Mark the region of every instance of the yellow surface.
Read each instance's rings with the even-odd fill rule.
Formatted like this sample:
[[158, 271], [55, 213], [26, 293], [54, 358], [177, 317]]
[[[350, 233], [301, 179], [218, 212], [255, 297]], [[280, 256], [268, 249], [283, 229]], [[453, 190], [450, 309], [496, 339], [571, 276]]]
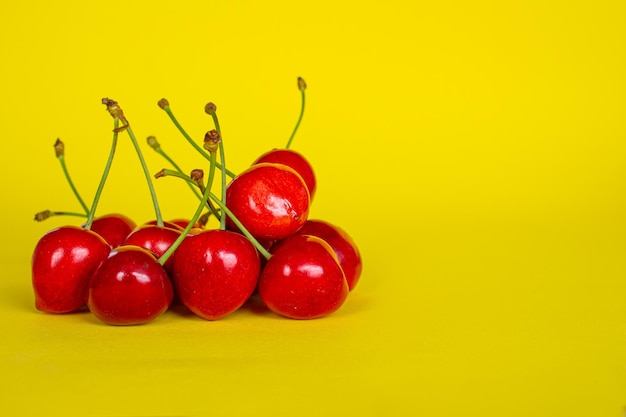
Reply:
[[[3, 272], [0, 281], [0, 410], [6, 416], [407, 416], [622, 417], [626, 403], [626, 148], [625, 133], [626, 7], [623, 1], [536, 1], [392, 2], [69, 2], [4, 2], [0, 5], [2, 170]], [[55, 316], [35, 312], [30, 284], [30, 256], [39, 236], [55, 226], [80, 220], [59, 217], [37, 224], [31, 218], [39, 209], [79, 210], [51, 148], [57, 136], [66, 142], [66, 163], [85, 199], [90, 203], [110, 147], [112, 121], [99, 100], [105, 96], [119, 101], [139, 138], [155, 134], [166, 151], [187, 169], [207, 167], [177, 133], [155, 102], [166, 96], [183, 125], [200, 141], [212, 123], [202, 110], [207, 100], [217, 103], [229, 167], [238, 172], [271, 147], [284, 146], [299, 112], [298, 75], [308, 82], [306, 115], [293, 147], [309, 156], [320, 181], [311, 216], [338, 223], [354, 237], [365, 259], [362, 280], [339, 312], [321, 320], [295, 321], [279, 318], [252, 304], [219, 322], [205, 322], [181, 311], [170, 312], [146, 326], [119, 328], [99, 324], [89, 313]], [[147, 189], [130, 143], [123, 135], [98, 212], [124, 212], [141, 223], [154, 217]], [[175, 179], [162, 179], [155, 183], [165, 218], [192, 216], [196, 202], [188, 189]], [[142, 147], [152, 172], [168, 165], [146, 146]]]

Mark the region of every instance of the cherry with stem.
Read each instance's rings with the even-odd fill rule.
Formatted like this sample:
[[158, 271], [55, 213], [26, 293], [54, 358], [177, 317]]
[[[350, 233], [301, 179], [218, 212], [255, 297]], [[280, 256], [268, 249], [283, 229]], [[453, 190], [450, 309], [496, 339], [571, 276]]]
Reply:
[[[254, 291], [258, 282], [261, 265], [258, 251], [250, 240], [238, 233], [226, 229], [205, 230], [187, 237], [186, 235], [190, 230], [189, 226], [170, 249], [170, 254], [166, 253], [158, 260], [164, 264], [168, 261], [167, 255], [176, 254], [171, 259], [171, 277], [180, 300], [193, 313], [206, 320], [217, 320], [233, 312], [243, 305]], [[203, 198], [191, 222], [197, 219], [204, 205], [212, 195], [211, 190], [214, 178], [216, 154], [219, 148], [220, 134], [214, 130], [206, 133], [204, 147], [211, 155], [210, 169], [206, 187], [202, 184], [203, 174], [201, 170], [194, 170], [190, 177], [203, 191]]]
[[96, 209], [102, 190], [107, 179], [117, 142], [119, 119], [115, 117], [114, 124], [113, 140], [109, 157], [91, 208], [88, 214], [87, 224], [82, 227], [66, 226], [55, 229], [49, 232], [40, 239], [35, 248], [31, 261], [33, 290], [35, 294], [35, 305], [38, 310], [51, 313], [66, 313], [76, 311], [83, 307], [87, 301], [91, 277], [108, 256], [111, 250], [109, 244], [103, 237], [91, 230]]

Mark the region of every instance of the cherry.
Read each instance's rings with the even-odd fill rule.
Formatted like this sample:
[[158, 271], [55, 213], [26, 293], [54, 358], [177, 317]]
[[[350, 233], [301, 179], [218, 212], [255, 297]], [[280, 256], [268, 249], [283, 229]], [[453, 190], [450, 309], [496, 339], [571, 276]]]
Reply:
[[195, 314], [207, 320], [217, 320], [235, 311], [245, 303], [256, 287], [260, 271], [260, 259], [257, 251], [249, 240], [238, 233], [226, 230], [207, 230], [192, 236], [187, 236], [176, 250], [172, 259], [172, 278], [178, 296], [185, 306]]
[[[90, 283], [88, 307], [102, 321], [108, 324], [118, 325], [139, 324], [148, 322], [167, 310], [173, 298], [173, 287], [163, 266], [152, 252], [142, 247], [125, 244], [113, 250], [94, 275]], [[145, 236], [135, 237], [144, 244], [148, 240], [153, 249], [157, 249], [155, 234], [160, 236], [163, 229], [165, 229], [152, 181], [140, 148], [130, 125], [118, 103], [113, 100], [106, 98], [101, 101], [114, 119], [115, 125], [114, 132], [126, 131], [134, 146], [145, 175], [150, 192], [156, 216], [156, 225], [146, 233], [150, 239]], [[91, 225], [89, 219], [87, 225]], [[117, 127], [121, 123], [122, 127]]]
[[[132, 245], [141, 247], [150, 251], [158, 258], [162, 256], [172, 245], [180, 235], [182, 230], [178, 228], [162, 227], [152, 224], [147, 224], [137, 228], [131, 232], [125, 240], [123, 245]], [[166, 270], [169, 268], [169, 264], [165, 264]]]
[[91, 230], [97, 233], [101, 236], [108, 242], [112, 249], [120, 246], [131, 232], [135, 229], [137, 225], [132, 219], [125, 215], [117, 213], [113, 213], [100, 216], [94, 219], [91, 225]]
[[167, 310], [173, 299], [173, 288], [170, 280], [164, 268], [150, 251], [136, 246], [124, 245], [113, 250], [105, 261], [104, 260], [93, 276], [89, 286], [88, 308], [102, 322], [113, 325], [133, 325], [146, 323], [156, 318]]
[[265, 305], [271, 310], [280, 315], [295, 319], [310, 319], [322, 317], [332, 313], [341, 307], [348, 296], [349, 288], [343, 272], [331, 247], [324, 241], [318, 237], [305, 235], [295, 235], [272, 247], [272, 255], [267, 262], [260, 276], [258, 287], [258, 292]]
[[93, 273], [107, 257], [111, 249], [107, 242], [99, 235], [94, 232], [75, 226], [65, 226], [49, 231], [37, 243], [32, 258], [32, 283], [35, 295], [35, 305], [38, 310], [53, 313], [66, 313], [76, 311], [86, 304], [89, 281]]
[[[229, 184], [226, 191], [226, 205], [255, 238], [263, 240], [274, 240], [283, 239], [293, 234], [301, 228], [308, 218], [310, 203], [310, 195], [305, 183], [299, 175], [293, 169], [281, 164], [261, 163], [252, 166], [234, 178]], [[230, 229], [235, 227], [229, 217], [227, 223]]]
[[297, 233], [303, 235], [311, 235], [319, 237], [329, 244], [335, 253], [344, 273], [350, 290], [354, 289], [360, 277], [362, 269], [362, 260], [358, 249], [352, 238], [341, 228], [328, 222], [321, 220], [315, 220], [309, 219]]
[[311, 200], [312, 200], [316, 190], [316, 178], [312, 166], [302, 154], [290, 149], [280, 149], [276, 148], [265, 153], [255, 160], [253, 164], [264, 163], [279, 163], [290, 167], [296, 171], [301, 176], [308, 188]]

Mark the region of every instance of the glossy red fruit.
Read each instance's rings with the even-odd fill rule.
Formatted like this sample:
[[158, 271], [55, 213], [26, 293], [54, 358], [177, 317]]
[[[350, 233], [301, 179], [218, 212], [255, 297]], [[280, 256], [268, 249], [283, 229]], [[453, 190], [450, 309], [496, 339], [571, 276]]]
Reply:
[[289, 238], [272, 248], [272, 256], [267, 262], [261, 274], [258, 287], [258, 292], [262, 300], [268, 308], [276, 313], [289, 318], [298, 319], [310, 319], [322, 317], [332, 313], [341, 307], [348, 296], [349, 290], [344, 274], [332, 249], [327, 243], [318, 237], [306, 235], [296, 235]]
[[146, 323], [156, 318], [167, 310], [173, 300], [173, 288], [170, 280], [165, 270], [150, 251], [140, 247], [123, 245], [113, 250], [107, 259], [103, 262], [91, 279], [89, 290], [88, 306], [91, 312], [102, 322], [113, 325], [133, 325]]
[[290, 167], [296, 171], [301, 176], [308, 188], [311, 200], [312, 200], [316, 191], [316, 178], [312, 166], [306, 158], [301, 154], [290, 149], [272, 149], [259, 157], [253, 164], [264, 163], [279, 163]]
[[200, 317], [209, 320], [217, 320], [235, 311], [245, 303], [256, 287], [260, 271], [260, 260], [257, 250], [247, 238], [235, 232], [222, 230], [207, 230], [194, 236], [187, 236], [174, 253], [172, 267], [172, 278], [179, 298], [187, 308]]
[[89, 281], [94, 272], [107, 257], [111, 249], [108, 243], [97, 233], [74, 226], [65, 226], [50, 231], [43, 236], [36, 245], [32, 258], [32, 281], [35, 297], [35, 305], [38, 310], [51, 313], [66, 313], [76, 311], [86, 305]]
[[327, 242], [334, 251], [343, 270], [350, 290], [354, 288], [358, 282], [362, 271], [362, 260], [358, 248], [351, 237], [341, 228], [326, 221], [309, 219], [297, 233], [298, 234], [317, 236]]
[[[132, 245], [141, 247], [148, 250], [154, 254], [156, 258], [161, 257], [172, 245], [181, 234], [181, 230], [168, 227], [160, 227], [152, 224], [148, 224], [139, 227], [129, 234], [129, 235], [124, 242], [124, 245]], [[166, 270], [169, 270], [172, 258], [170, 257], [165, 264]]]
[[[291, 168], [281, 164], [261, 163], [250, 167], [232, 180], [227, 187], [226, 194], [227, 206], [255, 238], [263, 240], [274, 240], [283, 239], [297, 232], [307, 220], [310, 206], [310, 197], [309, 192], [301, 176]], [[228, 219], [229, 228], [236, 229], [232, 221]]]
[[93, 221], [90, 229], [104, 238], [109, 244], [113, 248], [121, 245], [126, 238], [136, 226], [136, 223], [128, 217], [122, 214], [117, 213], [113, 213], [97, 217]]

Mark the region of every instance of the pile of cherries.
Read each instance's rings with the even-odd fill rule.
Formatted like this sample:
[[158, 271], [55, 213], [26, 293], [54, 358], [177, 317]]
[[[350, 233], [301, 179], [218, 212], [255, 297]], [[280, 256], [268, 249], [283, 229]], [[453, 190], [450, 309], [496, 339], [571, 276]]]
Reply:
[[[311, 203], [316, 191], [316, 181], [313, 169], [304, 156], [288, 148], [303, 116], [306, 84], [298, 77], [302, 101], [300, 116], [286, 147], [267, 151], [240, 174], [231, 173], [226, 167], [216, 106], [210, 102], [204, 109], [213, 119], [215, 128], [206, 133], [202, 147], [196, 143], [179, 124], [165, 98], [158, 102], [182, 134], [208, 161], [208, 174], [197, 168], [187, 175], [165, 153], [154, 137], [147, 138], [150, 146], [169, 161], [175, 169], [164, 169], [153, 175], [149, 173], [131, 126], [117, 102], [107, 98], [102, 100], [114, 121], [111, 151], [91, 208], [86, 205], [74, 186], [64, 161], [64, 144], [57, 139], [55, 150], [66, 177], [84, 212], [39, 212], [34, 218], [39, 221], [54, 215], [72, 215], [87, 218], [82, 225], [66, 225], [47, 232], [37, 243], [32, 258], [32, 282], [37, 310], [50, 313], [69, 313], [87, 309], [102, 322], [113, 325], [131, 325], [147, 323], [164, 313], [175, 303], [180, 303], [196, 315], [207, 320], [217, 320], [237, 310], [252, 297], [258, 297], [268, 309], [282, 316], [295, 319], [311, 319], [326, 316], [342, 306], [361, 276], [362, 260], [355, 243], [343, 229], [326, 221], [309, 219]], [[114, 157], [118, 134], [127, 133], [135, 147], [144, 171], [155, 208], [155, 220], [139, 225], [125, 215], [117, 214], [96, 215], [96, 209]], [[194, 215], [188, 219], [163, 221], [152, 179], [166, 176], [182, 179], [198, 197], [199, 203]], [[214, 194], [211, 190], [215, 178], [221, 178], [221, 195]], [[218, 227], [208, 227], [211, 218], [220, 222]]]

